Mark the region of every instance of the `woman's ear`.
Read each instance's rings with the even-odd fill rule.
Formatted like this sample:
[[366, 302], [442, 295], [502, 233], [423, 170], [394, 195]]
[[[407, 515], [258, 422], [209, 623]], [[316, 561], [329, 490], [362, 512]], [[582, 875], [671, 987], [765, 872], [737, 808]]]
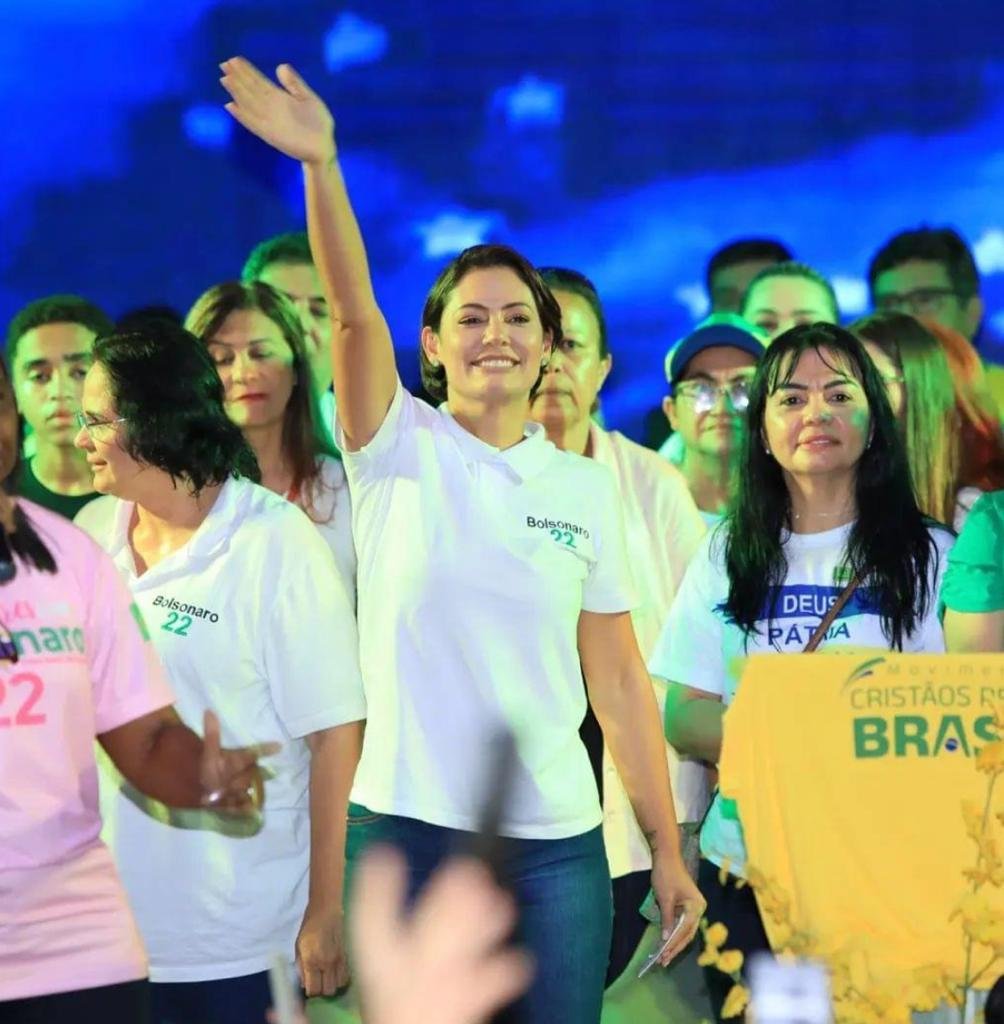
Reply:
[[439, 367], [441, 363], [439, 351], [440, 342], [437, 334], [433, 331], [431, 327], [425, 326], [422, 330], [420, 338], [420, 342], [422, 350], [430, 364], [435, 367]]

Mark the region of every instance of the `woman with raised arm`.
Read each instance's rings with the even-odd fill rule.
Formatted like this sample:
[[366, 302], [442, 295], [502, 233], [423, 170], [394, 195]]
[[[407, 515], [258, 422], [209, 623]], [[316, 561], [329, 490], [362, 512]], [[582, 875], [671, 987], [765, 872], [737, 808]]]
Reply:
[[296, 959], [307, 994], [331, 994], [347, 980], [342, 939], [342, 890], [347, 799], [359, 751], [365, 709], [352, 604], [329, 549], [301, 510], [256, 482], [259, 469], [249, 445], [224, 410], [223, 386], [205, 345], [179, 325], [151, 321], [140, 329], [99, 338], [84, 385], [82, 423], [75, 443], [86, 452], [100, 498], [86, 506], [77, 520], [111, 555], [149, 626], [184, 717], [192, 719], [207, 705], [218, 708], [225, 736], [254, 738], [263, 730], [283, 740], [283, 751], [269, 766], [269, 815], [239, 829], [215, 813], [174, 813], [140, 796], [112, 771], [102, 772], [102, 794], [109, 838], [150, 955], [154, 1023], [242, 1024], [263, 1018], [270, 1001], [267, 971], [275, 954]]
[[553, 342], [560, 338], [560, 310], [532, 265], [504, 246], [477, 246], [453, 260], [434, 283], [423, 310], [420, 355], [425, 388], [443, 403], [437, 410], [405, 393], [398, 379], [391, 339], [370, 284], [366, 256], [337, 162], [330, 112], [289, 66], [279, 67], [277, 87], [241, 58], [223, 64], [229, 111], [250, 130], [303, 164], [311, 242], [335, 321], [333, 352], [340, 439], [354, 504], [354, 532], [359, 562], [360, 652], [369, 716], [349, 824], [349, 857], [376, 838], [396, 843], [406, 851], [413, 887], [427, 878], [448, 851], [478, 828], [486, 741], [501, 723], [516, 735], [518, 765], [499, 829], [506, 838], [504, 868], [520, 909], [519, 933], [537, 965], [534, 981], [515, 1012], [521, 1021], [598, 1021], [610, 938], [611, 900], [598, 799], [578, 729], [586, 706], [582, 678], [653, 854], [653, 885], [661, 908], [666, 938], [678, 913], [685, 919], [663, 960], [687, 946], [704, 904], [682, 862], [658, 714], [649, 678], [637, 648], [629, 613], [634, 602], [614, 482], [607, 468], [553, 447], [540, 426], [528, 423], [528, 406]]
[[109, 850], [101, 840], [95, 741], [136, 790], [173, 807], [212, 806], [236, 816], [254, 814], [261, 781], [255, 758], [278, 749], [271, 742], [246, 750], [220, 750], [220, 724], [208, 710], [203, 717], [205, 742], [183, 724], [171, 706], [173, 698], [133, 602], [108, 557], [86, 536], [60, 516], [21, 498], [13, 502], [6, 491], [16, 476], [20, 426], [9, 379], [0, 362], [0, 615], [0, 774], [4, 780], [0, 816], [0, 1019], [7, 1024], [31, 1024], [64, 1020], [92, 1024], [122, 1021], [146, 1024], [150, 1008], [146, 957]]

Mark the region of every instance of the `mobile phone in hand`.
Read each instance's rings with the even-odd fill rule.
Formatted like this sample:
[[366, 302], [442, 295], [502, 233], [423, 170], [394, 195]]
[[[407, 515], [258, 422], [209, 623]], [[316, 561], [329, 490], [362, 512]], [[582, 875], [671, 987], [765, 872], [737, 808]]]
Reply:
[[681, 911], [678, 914], [668, 937], [660, 943], [658, 947], [647, 957], [639, 971], [637, 977], [641, 979], [656, 964], [675, 939], [682, 927], [685, 919], [685, 913]]

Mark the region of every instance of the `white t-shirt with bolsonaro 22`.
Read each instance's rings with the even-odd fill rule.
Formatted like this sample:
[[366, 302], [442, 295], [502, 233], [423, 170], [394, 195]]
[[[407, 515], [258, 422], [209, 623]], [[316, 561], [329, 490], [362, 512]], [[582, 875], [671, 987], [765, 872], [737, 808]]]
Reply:
[[503, 451], [483, 442], [455, 422], [445, 405], [436, 410], [398, 387], [385, 420], [369, 444], [353, 453], [339, 440], [353, 498], [353, 529], [358, 557], [360, 655], [368, 705], [367, 733], [351, 799], [376, 812], [391, 813], [461, 830], [476, 830], [484, 782], [485, 744], [497, 726], [506, 725], [516, 737], [518, 767], [502, 834], [519, 838], [554, 839], [579, 835], [601, 824], [598, 794], [578, 730], [587, 706], [576, 638], [580, 612], [629, 612], [636, 601], [627, 561], [620, 505], [610, 470], [588, 459], [557, 450], [537, 424], [528, 424], [522, 441]]
[[349, 596], [331, 551], [307, 516], [284, 498], [244, 479], [227, 480], [205, 520], [185, 546], [137, 577], [127, 536], [134, 505], [108, 496], [86, 506], [77, 519], [109, 552], [130, 586], [175, 691], [180, 717], [199, 730], [206, 707], [218, 712], [225, 746], [237, 747], [275, 739], [283, 744], [281, 752], [267, 761], [264, 815], [249, 825], [207, 810], [175, 811], [144, 798], [126, 785], [106, 760], [102, 765], [102, 808], [106, 822], [104, 836], [114, 852], [150, 956], [151, 980], [163, 982], [199, 981], [241, 976], [267, 970], [277, 949], [292, 958], [293, 944], [306, 905], [310, 841], [308, 798], [310, 753], [304, 736], [365, 717], [356, 628]]

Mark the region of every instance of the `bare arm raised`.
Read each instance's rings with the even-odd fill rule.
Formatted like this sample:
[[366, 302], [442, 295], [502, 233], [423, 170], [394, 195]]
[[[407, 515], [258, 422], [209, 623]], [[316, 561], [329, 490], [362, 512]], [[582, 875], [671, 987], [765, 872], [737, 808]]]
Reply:
[[288, 156], [301, 162], [304, 175], [308, 229], [311, 248], [333, 316], [332, 364], [339, 419], [348, 449], [356, 450], [371, 441], [387, 413], [395, 391], [397, 372], [389, 331], [374, 296], [365, 249], [338, 164], [332, 115], [323, 101], [288, 64], [277, 67], [277, 85], [246, 60], [238, 57], [223, 62], [221, 83], [233, 99], [225, 105], [229, 113], [252, 133]]

